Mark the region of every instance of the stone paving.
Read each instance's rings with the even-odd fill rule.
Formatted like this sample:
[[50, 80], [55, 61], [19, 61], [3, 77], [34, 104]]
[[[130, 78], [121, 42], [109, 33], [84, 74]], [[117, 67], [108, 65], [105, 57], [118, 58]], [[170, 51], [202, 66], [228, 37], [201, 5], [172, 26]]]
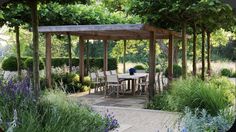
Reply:
[[174, 129], [176, 132], [176, 124], [175, 124], [180, 115], [179, 113], [162, 111], [154, 110], [150, 110], [144, 109], [146, 102], [146, 97], [144, 96], [132, 96], [128, 95], [122, 96], [119, 98], [111, 98], [113, 97], [106, 98], [105, 99], [103, 95], [95, 94], [89, 94], [85, 92], [86, 93], [79, 93], [70, 95], [70, 97], [78, 101], [79, 103], [91, 106], [94, 110], [102, 114], [106, 113], [107, 111], [112, 112], [115, 116], [115, 118], [119, 121], [120, 127], [113, 131], [126, 132], [167, 132], [167, 129], [170, 128]]

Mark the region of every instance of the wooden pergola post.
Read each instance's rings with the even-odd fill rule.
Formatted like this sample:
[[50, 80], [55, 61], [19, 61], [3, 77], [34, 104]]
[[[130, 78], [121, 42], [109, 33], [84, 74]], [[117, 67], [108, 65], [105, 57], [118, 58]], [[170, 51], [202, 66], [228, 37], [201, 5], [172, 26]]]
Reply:
[[82, 36], [80, 36], [79, 41], [79, 61], [80, 59], [79, 64], [79, 68], [80, 78], [80, 82], [83, 82], [84, 80], [84, 40]]
[[174, 39], [173, 35], [171, 35], [169, 36], [168, 51], [168, 76], [169, 82], [171, 82], [173, 78], [173, 50], [174, 48], [173, 43]]
[[186, 31], [186, 23], [183, 23], [182, 28], [182, 74], [183, 78], [186, 78], [187, 76], [187, 52], [186, 51], [187, 47], [186, 44], [187, 46]]
[[51, 75], [51, 35], [50, 33], [46, 33], [46, 72], [45, 70], [46, 74], [46, 84], [47, 88], [51, 88], [52, 87], [51, 82], [52, 84]]
[[155, 36], [155, 32], [154, 31], [150, 31], [150, 37], [149, 52], [149, 80], [148, 93], [149, 91], [148, 98], [150, 102], [153, 98], [154, 96], [154, 92], [155, 86], [154, 88], [155, 80], [155, 74], [156, 56], [155, 58], [156, 52]]
[[104, 72], [108, 70], [108, 44], [107, 40], [103, 40], [104, 44], [104, 54], [103, 67]]
[[126, 40], [124, 40], [124, 47], [123, 60], [123, 73], [125, 73], [126, 69], [126, 63], [125, 65], [126, 60], [125, 62], [126, 52]]

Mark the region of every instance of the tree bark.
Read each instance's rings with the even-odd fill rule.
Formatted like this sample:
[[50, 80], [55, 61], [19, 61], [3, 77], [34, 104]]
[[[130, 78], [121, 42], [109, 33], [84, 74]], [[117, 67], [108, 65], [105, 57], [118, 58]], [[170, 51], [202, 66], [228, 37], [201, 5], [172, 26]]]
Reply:
[[183, 78], [186, 78], [187, 74], [187, 59], [186, 44], [187, 43], [186, 36], [186, 30], [187, 26], [185, 22], [183, 22], [182, 25], [182, 74]]
[[126, 69], [126, 59], [125, 61], [126, 53], [126, 40], [124, 40], [124, 46], [123, 59], [123, 73], [125, 73]]
[[210, 42], [211, 34], [208, 30], [207, 32], [207, 72], [210, 77], [211, 75], [211, 46]]
[[18, 78], [21, 79], [21, 65], [20, 67], [21, 63], [21, 58], [20, 47], [19, 32], [19, 26], [15, 26], [16, 40], [16, 48], [17, 56], [16, 54], [17, 62], [17, 66]]
[[40, 86], [39, 73], [39, 42], [38, 37], [39, 39], [38, 28], [38, 22], [37, 5], [37, 0], [33, 0], [31, 1], [27, 1], [29, 2], [29, 6], [31, 10], [32, 23], [33, 39], [33, 82], [32, 80], [33, 84], [33, 87], [36, 100], [38, 99], [40, 90]]
[[193, 31], [193, 74], [195, 77], [197, 72], [196, 61], [196, 51], [197, 37], [196, 28], [196, 24], [194, 24]]
[[173, 58], [174, 56], [173, 60], [173, 64], [178, 64], [178, 52], [179, 48], [177, 44], [175, 45], [174, 46], [174, 54]]
[[202, 29], [202, 71], [201, 76], [202, 80], [205, 80], [205, 29]]
[[71, 46], [72, 45], [71, 42], [71, 36], [68, 32], [67, 36], [68, 38], [68, 52], [69, 60], [68, 58], [69, 66], [69, 71], [71, 74], [72, 70], [72, 59]]
[[90, 66], [89, 65], [89, 40], [87, 40], [87, 41], [86, 45], [87, 43], [86, 51], [87, 55], [85, 56], [87, 57], [86, 60], [86, 71], [88, 76]]

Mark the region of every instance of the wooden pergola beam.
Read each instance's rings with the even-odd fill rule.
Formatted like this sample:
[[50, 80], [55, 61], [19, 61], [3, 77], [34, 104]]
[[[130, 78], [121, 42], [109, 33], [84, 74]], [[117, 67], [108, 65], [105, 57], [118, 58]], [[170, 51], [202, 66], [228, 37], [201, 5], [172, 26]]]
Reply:
[[46, 33], [46, 54], [45, 52], [46, 56], [46, 72], [45, 70], [46, 74], [45, 72], [46, 76], [46, 84], [47, 88], [51, 88], [52, 86], [51, 71], [51, 35], [50, 33]]

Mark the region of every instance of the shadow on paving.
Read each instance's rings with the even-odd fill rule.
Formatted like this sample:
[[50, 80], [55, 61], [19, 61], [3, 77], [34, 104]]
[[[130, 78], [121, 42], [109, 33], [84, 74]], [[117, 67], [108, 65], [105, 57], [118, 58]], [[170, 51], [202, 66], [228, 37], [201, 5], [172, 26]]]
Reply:
[[95, 93], [88, 94], [88, 92], [83, 92], [85, 93], [81, 93], [71, 94], [70, 97], [73, 97], [71, 98], [75, 99], [80, 103], [86, 105], [88, 105], [93, 106], [91, 105], [100, 106], [108, 106], [117, 107], [134, 108], [141, 108], [141, 109], [145, 107], [146, 101], [146, 96], [144, 95], [135, 95], [137, 96], [125, 95], [118, 97], [120, 98], [112, 97], [106, 97], [105, 99], [104, 95], [100, 94], [93, 94]]

